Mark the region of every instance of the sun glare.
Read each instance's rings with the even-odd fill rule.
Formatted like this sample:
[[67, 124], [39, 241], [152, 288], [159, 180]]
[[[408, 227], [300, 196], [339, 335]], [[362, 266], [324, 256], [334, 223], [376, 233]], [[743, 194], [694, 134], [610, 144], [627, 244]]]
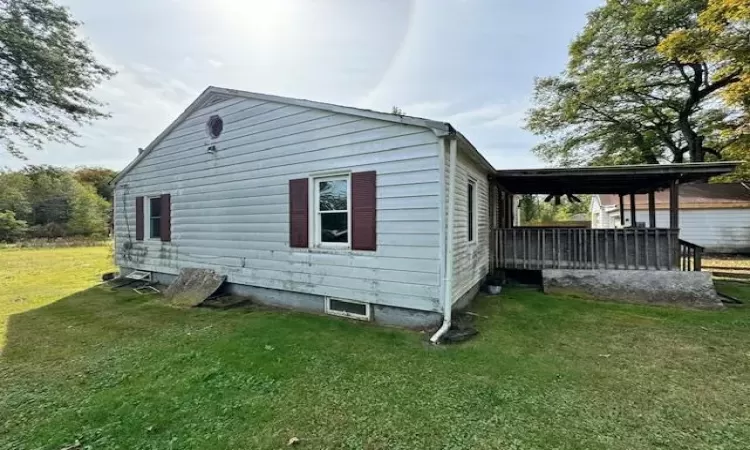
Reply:
[[259, 38], [277, 38], [281, 35], [291, 33], [293, 29], [291, 22], [302, 2], [290, 0], [217, 0], [215, 6], [226, 22], [234, 28], [242, 30], [243, 35]]

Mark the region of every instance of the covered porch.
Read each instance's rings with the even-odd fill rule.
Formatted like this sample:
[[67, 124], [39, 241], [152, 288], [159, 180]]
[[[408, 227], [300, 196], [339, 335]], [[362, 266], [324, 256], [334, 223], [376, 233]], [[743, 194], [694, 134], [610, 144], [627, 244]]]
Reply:
[[[490, 263], [493, 270], [514, 269], [540, 270], [547, 269], [610, 269], [631, 270], [700, 271], [702, 248], [679, 238], [679, 207], [678, 184], [703, 180], [731, 172], [737, 165], [732, 162], [647, 165], [517, 170], [499, 170], [490, 181]], [[517, 226], [515, 196], [527, 194], [574, 198], [576, 194], [619, 194], [621, 228], [597, 229]], [[666, 189], [670, 192], [669, 228], [656, 228], [655, 192]], [[649, 206], [649, 222], [638, 228], [636, 221], [635, 198], [636, 194], [648, 194]], [[625, 216], [629, 213], [631, 226], [625, 228]], [[625, 198], [629, 198], [629, 211], [625, 211]]]

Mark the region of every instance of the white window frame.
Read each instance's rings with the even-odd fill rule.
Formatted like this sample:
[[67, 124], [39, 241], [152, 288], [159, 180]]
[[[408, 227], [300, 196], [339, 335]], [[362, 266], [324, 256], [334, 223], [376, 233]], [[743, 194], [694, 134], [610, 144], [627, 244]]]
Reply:
[[[371, 307], [370, 303], [336, 297], [325, 297], [325, 312], [326, 314], [350, 318], [353, 319], [369, 321], [371, 320]], [[365, 305], [365, 315], [357, 314], [345, 311], [333, 310], [330, 308], [330, 304], [331, 300], [333, 300], [350, 303], [361, 305]]]
[[[466, 205], [467, 215], [466, 219], [467, 221], [467, 242], [474, 245], [477, 241], [478, 231], [478, 220], [477, 213], [478, 209], [477, 204], [477, 181], [470, 177], [466, 185], [467, 193], [467, 201]], [[472, 189], [471, 199], [469, 198], [468, 191], [470, 185]], [[471, 226], [468, 224], [469, 214], [471, 214], [472, 220]], [[471, 203], [471, 211], [469, 211], [469, 203]], [[468, 230], [470, 226], [472, 230]], [[471, 234], [471, 239], [468, 238]]]
[[[352, 229], [351, 186], [351, 173], [343, 173], [342, 174], [310, 177], [313, 187], [311, 191], [312, 202], [313, 206], [310, 210], [312, 216], [310, 221], [312, 233], [314, 237], [312, 241], [315, 248], [332, 249], [351, 249]], [[321, 235], [321, 214], [325, 214], [320, 212], [319, 183], [326, 181], [338, 181], [344, 179], [347, 183], [347, 242], [333, 243], [335, 242], [322, 242]], [[343, 212], [339, 210], [335, 212]]]
[[[151, 199], [160, 199], [164, 194], [156, 194], [154, 195], [144, 196], [144, 237], [146, 240], [161, 241], [162, 236], [151, 237]], [[163, 217], [163, 215], [160, 215], [160, 221]]]

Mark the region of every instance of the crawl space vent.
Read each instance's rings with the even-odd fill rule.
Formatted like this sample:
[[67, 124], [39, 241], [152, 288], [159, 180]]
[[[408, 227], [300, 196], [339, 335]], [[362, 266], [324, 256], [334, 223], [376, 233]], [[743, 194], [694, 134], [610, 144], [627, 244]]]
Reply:
[[361, 302], [328, 297], [326, 300], [326, 313], [328, 314], [335, 315], [362, 320], [370, 320], [370, 304]]

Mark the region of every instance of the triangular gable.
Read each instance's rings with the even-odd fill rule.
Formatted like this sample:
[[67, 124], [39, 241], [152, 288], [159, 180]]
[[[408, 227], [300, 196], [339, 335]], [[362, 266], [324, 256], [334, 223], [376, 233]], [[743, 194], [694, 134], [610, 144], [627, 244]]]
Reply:
[[433, 131], [439, 136], [445, 136], [455, 131], [450, 124], [426, 119], [374, 111], [370, 110], [299, 99], [222, 88], [211, 86], [204, 91], [161, 133], [128, 165], [113, 179], [111, 183], [117, 183], [154, 149], [157, 145], [188, 117], [197, 110], [234, 98], [244, 98], [304, 107], [329, 111], [337, 113], [350, 115], [427, 128]]

